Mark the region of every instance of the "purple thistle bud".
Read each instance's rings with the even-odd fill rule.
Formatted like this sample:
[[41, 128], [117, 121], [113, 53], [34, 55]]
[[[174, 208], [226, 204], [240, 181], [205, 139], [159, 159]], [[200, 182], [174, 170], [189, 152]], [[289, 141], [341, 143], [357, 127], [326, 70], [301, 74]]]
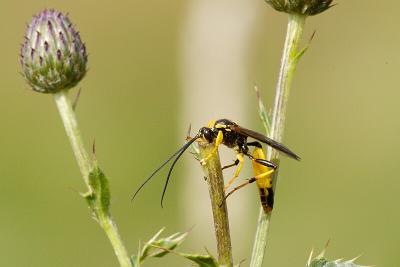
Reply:
[[45, 9], [37, 15], [33, 17], [31, 22], [27, 27], [25, 38], [21, 47], [20, 60], [22, 68], [22, 72], [25, 78], [31, 86], [33, 90], [44, 93], [55, 93], [61, 90], [73, 88], [83, 77], [86, 73], [87, 55], [85, 46], [67, 16], [60, 12], [52, 9]]

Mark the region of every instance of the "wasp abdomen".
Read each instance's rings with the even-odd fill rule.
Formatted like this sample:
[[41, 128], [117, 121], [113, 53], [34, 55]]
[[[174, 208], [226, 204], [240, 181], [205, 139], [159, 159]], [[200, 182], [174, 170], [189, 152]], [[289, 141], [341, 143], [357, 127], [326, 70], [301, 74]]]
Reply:
[[265, 213], [268, 213], [272, 211], [274, 202], [274, 193], [272, 188], [259, 188], [259, 192], [260, 196], [261, 204]]

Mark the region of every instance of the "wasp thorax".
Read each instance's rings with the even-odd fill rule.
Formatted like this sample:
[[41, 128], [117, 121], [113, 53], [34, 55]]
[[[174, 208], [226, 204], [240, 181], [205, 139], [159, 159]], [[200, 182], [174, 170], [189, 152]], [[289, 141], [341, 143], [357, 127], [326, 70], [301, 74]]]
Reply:
[[76, 85], [84, 76], [86, 72], [87, 55], [85, 45], [81, 40], [80, 36], [67, 16], [58, 11], [50, 9], [45, 9], [33, 18], [27, 29], [24, 41], [21, 48], [20, 60], [22, 67], [22, 74], [34, 90], [43, 93], [55, 93], [61, 90], [70, 88]]

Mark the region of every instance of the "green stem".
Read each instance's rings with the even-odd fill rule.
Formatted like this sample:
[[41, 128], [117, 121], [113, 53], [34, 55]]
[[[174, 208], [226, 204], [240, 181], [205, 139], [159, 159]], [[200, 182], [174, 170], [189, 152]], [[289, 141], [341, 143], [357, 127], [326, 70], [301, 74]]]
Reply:
[[120, 236], [118, 232], [118, 229], [110, 215], [102, 218], [99, 218], [99, 222], [101, 226], [104, 230], [106, 234], [109, 239], [112, 246], [114, 250], [114, 252], [117, 257], [121, 267], [133, 267], [132, 262], [131, 262], [125, 247]]
[[[302, 35], [305, 22], [306, 16], [297, 14], [289, 14], [289, 18], [285, 42], [281, 62], [281, 66], [276, 91], [275, 101], [272, 116], [272, 122], [270, 132], [270, 137], [278, 142], [282, 142], [283, 138], [287, 105], [291, 86], [295, 70], [298, 62], [299, 44]], [[271, 213], [266, 215], [261, 207], [258, 222], [250, 266], [253, 267], [258, 267], [262, 266], [263, 261], [266, 248], [271, 217]], [[268, 160], [271, 160], [279, 164], [279, 160], [277, 151], [273, 150], [269, 147], [267, 152]], [[274, 190], [277, 183], [277, 172], [274, 177]]]
[[[218, 256], [219, 265], [229, 267], [233, 265], [232, 250], [229, 227], [228, 213], [226, 203], [224, 200], [225, 196], [224, 187], [224, 181], [219, 157], [218, 152], [213, 154], [211, 158], [207, 162], [203, 169], [208, 185], [214, 220], [214, 225], [217, 244]], [[202, 158], [204, 158], [212, 152], [210, 151], [214, 148], [214, 144], [200, 144], [200, 153]]]
[[89, 183], [88, 176], [92, 169], [92, 165], [87, 152], [84, 147], [82, 139], [78, 125], [75, 113], [72, 107], [71, 101], [68, 97], [68, 91], [64, 90], [54, 94], [54, 98], [62, 120], [64, 125], [65, 130], [68, 137], [77, 163], [82, 176], [88, 188], [90, 188]]
[[[74, 154], [83, 179], [88, 188], [89, 192], [92, 192], [89, 182], [89, 174], [92, 170], [93, 166], [85, 149], [83, 143], [77, 121], [77, 119], [70, 100], [68, 97], [68, 90], [63, 90], [54, 94], [54, 99], [60, 114], [62, 120]], [[120, 237], [117, 228], [110, 215], [105, 216], [97, 216], [98, 222], [105, 232], [111, 243], [121, 266], [124, 267], [132, 267], [131, 261]]]

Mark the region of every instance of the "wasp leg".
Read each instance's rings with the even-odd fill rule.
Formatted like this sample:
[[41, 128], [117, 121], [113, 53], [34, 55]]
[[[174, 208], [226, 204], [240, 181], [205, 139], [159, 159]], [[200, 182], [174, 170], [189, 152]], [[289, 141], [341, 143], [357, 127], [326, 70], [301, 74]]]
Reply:
[[[266, 157], [262, 149], [262, 145], [258, 142], [250, 142], [246, 144], [249, 146], [254, 146], [253, 156], [247, 153], [246, 154], [252, 161], [262, 165], [269, 168], [276, 169], [277, 169], [277, 165], [274, 163], [270, 161], [266, 160]], [[253, 165], [254, 170], [258, 172], [256, 173], [262, 173], [266, 171], [265, 168], [261, 168], [261, 170], [258, 165]]]
[[253, 146], [258, 148], [262, 148], [262, 146], [260, 142], [255, 141], [253, 142], [249, 142], [248, 141], [247, 146]]
[[277, 165], [274, 163], [270, 161], [262, 159], [255, 159], [253, 158], [252, 160], [257, 163], [267, 167], [275, 170], [276, 168], [277, 170]]
[[249, 184], [250, 184], [256, 181], [256, 179], [254, 179], [254, 177], [250, 179], [249, 179], [245, 182], [231, 190], [224, 198], [221, 204], [220, 205], [220, 206], [225, 202], [227, 198], [235, 192]]
[[229, 180], [227, 184], [225, 185], [224, 190], [227, 190], [234, 182], [238, 177], [242, 169], [244, 160], [243, 155], [244, 154], [239, 153], [235, 156], [237, 156], [237, 161], [239, 161], [238, 166], [235, 172], [233, 177]]
[[[271, 188], [272, 186], [272, 178], [271, 180], [270, 174], [277, 169], [277, 165], [274, 163], [270, 161], [266, 160], [266, 157], [263, 150], [255, 144], [254, 150], [252, 155], [248, 154], [246, 154], [252, 161], [253, 169], [254, 173], [254, 177], [259, 177], [261, 174], [262, 176], [258, 182], [257, 180], [257, 186], [260, 188]], [[268, 175], [263, 175], [266, 174]]]
[[217, 150], [220, 144], [221, 145], [223, 141], [223, 135], [222, 131], [219, 131], [214, 143], [214, 147], [210, 153], [204, 158], [200, 161], [201, 165], [205, 165], [206, 163]]
[[[223, 201], [227, 201], [226, 200], [227, 198], [235, 192], [249, 184], [250, 184], [258, 180], [268, 176], [272, 174], [272, 173], [276, 170], [272, 169], [266, 172], [253, 177], [249, 179], [245, 182], [241, 184], [233, 189], [225, 196]], [[221, 204], [222, 205], [223, 202]]]
[[237, 159], [234, 161], [234, 163], [227, 165], [223, 167], [222, 166], [222, 170], [227, 169], [231, 167], [236, 166], [238, 165], [240, 161]]

